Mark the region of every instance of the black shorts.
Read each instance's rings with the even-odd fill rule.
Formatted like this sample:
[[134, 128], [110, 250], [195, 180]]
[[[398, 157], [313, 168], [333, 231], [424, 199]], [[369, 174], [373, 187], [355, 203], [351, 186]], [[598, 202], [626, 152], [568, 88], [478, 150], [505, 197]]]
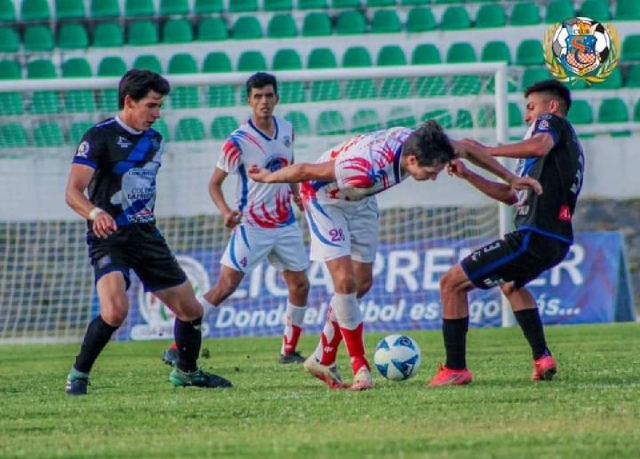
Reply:
[[177, 286], [185, 282], [188, 278], [160, 232], [142, 236], [138, 233], [133, 237], [129, 238], [122, 234], [118, 234], [106, 239], [99, 239], [92, 235], [86, 236], [89, 247], [89, 256], [94, 269], [96, 284], [102, 276], [114, 271], [123, 272], [128, 290], [130, 283], [130, 270], [134, 271], [142, 283], [146, 291], [156, 291]]
[[475, 251], [462, 260], [461, 264], [464, 271], [475, 286], [481, 289], [488, 289], [507, 282], [513, 282], [516, 287], [522, 287], [536, 278], [545, 271], [560, 263], [568, 253], [570, 245], [559, 240], [529, 231], [515, 231], [507, 234], [501, 239], [487, 245]]

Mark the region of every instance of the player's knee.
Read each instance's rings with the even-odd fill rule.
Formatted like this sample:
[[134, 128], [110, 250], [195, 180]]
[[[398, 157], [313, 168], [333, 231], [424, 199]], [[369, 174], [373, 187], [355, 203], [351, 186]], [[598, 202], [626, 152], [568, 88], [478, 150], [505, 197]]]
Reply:
[[127, 303], [118, 299], [112, 299], [111, 301], [107, 301], [101, 308], [100, 314], [105, 322], [112, 326], [116, 327], [122, 325], [127, 316], [128, 310]]
[[368, 292], [371, 288], [373, 284], [373, 279], [369, 277], [365, 278], [358, 281], [357, 290], [357, 297], [360, 298], [364, 297]]
[[291, 289], [292, 293], [299, 297], [307, 297], [309, 293], [310, 288], [310, 284], [306, 276], [301, 276], [296, 278], [290, 283], [289, 288]]
[[450, 269], [441, 277], [440, 282], [440, 290], [443, 295], [449, 295], [453, 294], [457, 292], [459, 283], [457, 282], [455, 273], [453, 269]]
[[508, 297], [514, 294], [517, 290], [513, 282], [510, 282], [500, 285], [500, 288], [503, 294]]
[[353, 275], [346, 274], [342, 274], [335, 277], [334, 282], [335, 293], [347, 294], [356, 293], [356, 283], [355, 279]]
[[175, 311], [176, 317], [182, 321], [192, 321], [203, 317], [204, 313], [204, 309], [200, 302], [195, 299], [192, 301], [186, 301], [181, 303], [179, 308]]

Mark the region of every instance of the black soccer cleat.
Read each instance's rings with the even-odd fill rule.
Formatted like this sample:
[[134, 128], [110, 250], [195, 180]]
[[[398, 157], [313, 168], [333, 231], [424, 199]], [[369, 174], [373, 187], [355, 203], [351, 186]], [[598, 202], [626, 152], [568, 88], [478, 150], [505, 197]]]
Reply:
[[71, 370], [67, 379], [65, 390], [66, 394], [76, 396], [87, 395], [88, 388], [89, 382], [89, 375], [84, 373], [79, 372], [75, 370]]
[[301, 364], [305, 362], [305, 358], [297, 351], [293, 351], [293, 352], [286, 354], [281, 354], [279, 357], [279, 363], [284, 364]]

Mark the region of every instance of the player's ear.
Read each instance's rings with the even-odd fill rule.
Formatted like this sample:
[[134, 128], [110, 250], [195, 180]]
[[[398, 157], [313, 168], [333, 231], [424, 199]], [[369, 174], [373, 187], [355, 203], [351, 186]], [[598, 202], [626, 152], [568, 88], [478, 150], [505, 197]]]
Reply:
[[549, 111], [550, 113], [555, 114], [559, 112], [560, 110], [560, 102], [556, 99], [551, 99], [549, 103]]

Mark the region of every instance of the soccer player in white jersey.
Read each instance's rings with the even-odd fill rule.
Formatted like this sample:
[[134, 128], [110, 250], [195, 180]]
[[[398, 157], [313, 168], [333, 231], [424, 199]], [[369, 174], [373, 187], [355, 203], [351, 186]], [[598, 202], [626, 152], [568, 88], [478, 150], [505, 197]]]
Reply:
[[[311, 259], [325, 262], [332, 277], [335, 292], [317, 350], [304, 363], [305, 369], [333, 389], [348, 388], [355, 390], [365, 390], [373, 387], [369, 363], [365, 355], [362, 315], [357, 301], [371, 288], [378, 238], [378, 216], [376, 194], [395, 186], [410, 176], [419, 181], [435, 180], [448, 163], [457, 157], [458, 142], [450, 140], [436, 121], [429, 121], [415, 130], [400, 127], [356, 136], [323, 154], [315, 164], [299, 163], [273, 172], [257, 164], [249, 169], [249, 175], [253, 180], [268, 183], [302, 183], [303, 201], [311, 235]], [[517, 177], [485, 153], [473, 153], [468, 158], [471, 162], [495, 174], [518, 189], [539, 186], [534, 179]], [[354, 377], [351, 386], [344, 383], [336, 364], [337, 348], [344, 338]]]
[[[209, 183], [210, 196], [222, 215], [225, 226], [233, 231], [221, 261], [221, 271], [216, 285], [203, 295], [204, 306], [216, 307], [236, 291], [245, 274], [249, 273], [266, 258], [277, 269], [281, 271], [288, 288], [288, 301], [284, 320], [285, 324], [279, 361], [283, 363], [303, 363], [304, 359], [297, 350], [297, 344], [302, 331], [309, 290], [309, 283], [306, 273], [308, 258], [301, 233], [291, 205], [291, 199], [302, 211], [302, 204], [298, 184], [264, 184], [251, 180], [247, 174], [248, 167], [255, 164], [270, 171], [276, 171], [294, 163], [294, 131], [292, 125], [285, 119], [272, 115], [278, 101], [277, 80], [273, 75], [260, 72], [251, 76], [246, 82], [247, 102], [252, 111], [251, 117], [229, 136], [222, 147], [222, 151]], [[230, 173], [238, 176], [234, 206], [228, 204], [221, 189], [222, 184]], [[162, 359], [166, 362], [172, 364], [172, 349], [168, 349]]]

